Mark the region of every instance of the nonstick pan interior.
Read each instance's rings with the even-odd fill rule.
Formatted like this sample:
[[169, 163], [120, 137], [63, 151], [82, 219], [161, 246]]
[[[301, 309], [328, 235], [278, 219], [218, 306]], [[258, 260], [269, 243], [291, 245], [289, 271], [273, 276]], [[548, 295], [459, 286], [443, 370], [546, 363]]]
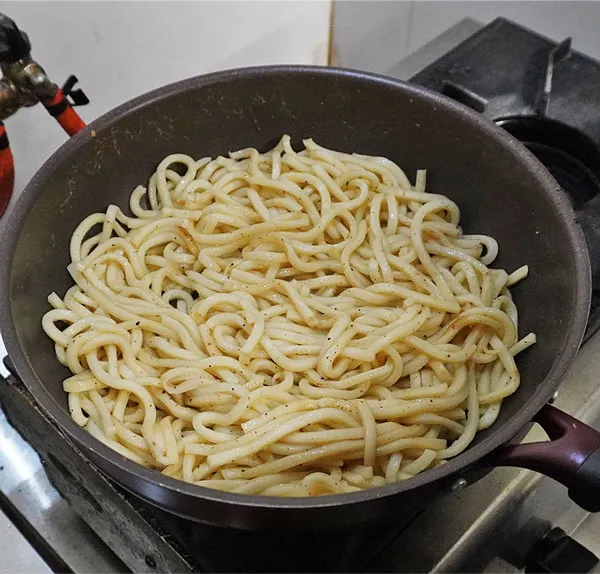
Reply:
[[[428, 191], [445, 194], [458, 203], [465, 232], [491, 234], [500, 244], [500, 256], [495, 264], [510, 271], [528, 263], [531, 275], [513, 290], [521, 319], [520, 334], [536, 331], [539, 342], [517, 359], [523, 379], [518, 393], [506, 400], [494, 428], [479, 434], [469, 452], [456, 459], [468, 464], [515, 434], [552, 394], [574, 355], [584, 330], [589, 300], [589, 268], [586, 248], [566, 197], [540, 163], [512, 137], [481, 116], [435, 93], [377, 76], [325, 68], [276, 67], [232, 71], [187, 80], [145, 95], [105, 115], [64, 145], [40, 170], [17, 203], [2, 240], [1, 307], [2, 330], [11, 356], [22, 379], [45, 409], [100, 461], [109, 458], [131, 472], [132, 466], [85, 434], [68, 419], [66, 398], [61, 383], [67, 372], [56, 360], [53, 346], [42, 330], [39, 321], [48, 308], [47, 296], [52, 290], [62, 294], [72, 282], [67, 272], [69, 237], [80, 220], [114, 202], [126, 210], [130, 193], [138, 183], [145, 184], [159, 161], [169, 153], [180, 152], [198, 157], [213, 156], [250, 145], [264, 150], [275, 144], [283, 133], [289, 133], [298, 147], [307, 136], [321, 144], [338, 150], [385, 156], [397, 162], [413, 181], [417, 169], [428, 169]], [[430, 471], [410, 482], [421, 483], [461, 468], [454, 460], [441, 469]], [[396, 492], [408, 490], [408, 485], [397, 485]]]

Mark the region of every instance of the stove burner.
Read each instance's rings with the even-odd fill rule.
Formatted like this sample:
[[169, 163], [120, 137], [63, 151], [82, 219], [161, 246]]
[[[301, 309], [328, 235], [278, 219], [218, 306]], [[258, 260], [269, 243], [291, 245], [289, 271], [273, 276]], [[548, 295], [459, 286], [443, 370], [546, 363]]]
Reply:
[[540, 116], [514, 116], [495, 120], [498, 124], [524, 144], [545, 166], [568, 194], [575, 209], [579, 209], [600, 191], [600, 149], [588, 136], [575, 128], [561, 122]]

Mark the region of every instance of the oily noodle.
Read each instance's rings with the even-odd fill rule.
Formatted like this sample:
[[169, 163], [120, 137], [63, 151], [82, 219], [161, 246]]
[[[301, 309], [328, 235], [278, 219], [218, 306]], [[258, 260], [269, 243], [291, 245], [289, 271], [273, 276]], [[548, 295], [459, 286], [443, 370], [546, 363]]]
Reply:
[[497, 417], [503, 399], [517, 390], [520, 378], [513, 356], [535, 342], [533, 333], [518, 340], [517, 315], [508, 287], [528, 274], [525, 266], [511, 273], [489, 268], [499, 251], [492, 237], [462, 234], [458, 208], [448, 197], [425, 192], [425, 171], [418, 171], [414, 186], [400, 168], [388, 159], [330, 151], [306, 139], [304, 151], [294, 152], [286, 135], [273, 150], [263, 154], [249, 147], [212, 160], [173, 154], [162, 161], [146, 187], [135, 188], [130, 199], [131, 218], [114, 205], [83, 220], [71, 238], [69, 271], [75, 282], [62, 299], [55, 292], [48, 297], [53, 308], [43, 318], [43, 329], [55, 343], [56, 356], [74, 374], [63, 382], [72, 418], [89, 433], [127, 458], [193, 484], [239, 493], [297, 497], [349, 492], [407, 479], [464, 451], [478, 430], [489, 427]]

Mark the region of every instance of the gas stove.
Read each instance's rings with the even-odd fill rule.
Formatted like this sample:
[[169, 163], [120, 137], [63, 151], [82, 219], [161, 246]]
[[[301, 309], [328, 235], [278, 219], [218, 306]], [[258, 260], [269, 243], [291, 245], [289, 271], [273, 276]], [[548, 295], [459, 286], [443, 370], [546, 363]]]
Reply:
[[525, 144], [548, 169], [567, 193], [583, 227], [590, 252], [595, 283], [586, 341], [600, 326], [600, 237], [600, 63], [589, 57], [572, 50], [570, 37], [557, 43], [503, 19], [497, 19], [412, 76], [411, 81], [447, 95], [474, 109], [500, 125]]
[[[105, 572], [282, 571], [461, 572], [600, 572], [595, 555], [600, 555], [600, 516], [590, 515], [569, 501], [565, 488], [528, 470], [498, 468], [473, 485], [459, 479], [452, 493], [435, 501], [415, 515], [408, 515], [399, 507], [393, 522], [330, 534], [256, 533], [221, 529], [192, 523], [169, 514], [130, 495], [99, 473], [40, 410], [21, 382], [12, 374], [9, 360], [0, 373], [0, 435], [0, 507], [25, 538], [20, 542], [23, 552], [38, 553], [44, 562], [20, 554], [21, 563], [32, 564], [30, 570]], [[600, 115], [594, 90], [600, 91], [600, 64], [570, 49], [570, 40], [556, 43], [501, 19], [485, 27], [471, 20], [465, 20], [390, 70], [389, 75], [425, 85], [469, 105], [511, 131], [545, 162], [569, 194], [580, 218], [589, 224], [600, 220], [596, 200], [600, 200], [595, 154], [600, 137]], [[555, 398], [557, 406], [596, 428], [600, 428], [600, 389], [595, 381], [600, 368], [600, 292], [596, 292], [585, 342], [576, 359], [574, 367]], [[592, 258], [600, 264], [597, 238], [594, 225], [587, 225]], [[0, 541], [0, 552], [16, 552], [11, 537]], [[564, 128], [578, 145], [570, 147], [555, 132]], [[524, 440], [544, 440], [543, 433], [535, 426]]]

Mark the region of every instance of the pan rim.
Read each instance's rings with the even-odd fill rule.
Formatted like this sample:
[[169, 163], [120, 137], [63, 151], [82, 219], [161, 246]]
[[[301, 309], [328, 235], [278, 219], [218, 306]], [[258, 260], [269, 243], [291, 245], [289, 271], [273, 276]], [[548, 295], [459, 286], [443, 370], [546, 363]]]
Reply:
[[[137, 479], [191, 499], [197, 499], [239, 507], [288, 510], [329, 508], [352, 505], [403, 493], [455, 476], [473, 465], [513, 438], [543, 406], [562, 381], [571, 365], [584, 334], [591, 295], [591, 276], [588, 253], [582, 230], [577, 223], [567, 197], [545, 167], [515, 138], [478, 113], [449, 98], [431, 90], [386, 76], [343, 68], [299, 65], [274, 65], [231, 69], [193, 77], [160, 87], [130, 100], [102, 115], [56, 150], [40, 168], [26, 186], [4, 224], [0, 241], [0, 325], [8, 353], [20, 378], [44, 411], [69, 438], [73, 440], [89, 459], [88, 451], [107, 462], [111, 466]], [[427, 471], [407, 481], [347, 494], [329, 495], [312, 498], [292, 498], [246, 495], [223, 492], [171, 478], [126, 459], [90, 435], [70, 418], [64, 408], [51, 397], [23, 351], [15, 331], [10, 300], [12, 260], [20, 229], [37, 197], [43, 192], [44, 183], [65, 160], [98, 132], [108, 129], [124, 116], [134, 114], [139, 109], [190, 89], [214, 85], [234, 79], [281, 73], [302, 75], [315, 74], [336, 78], [347, 77], [378, 83], [427, 101], [471, 123], [512, 154], [514, 159], [534, 174], [538, 184], [546, 189], [565, 225], [566, 236], [572, 245], [577, 284], [574, 288], [580, 303], [571, 317], [566, 338], [559, 357], [555, 360], [545, 380], [539, 384], [528, 402], [518, 410], [512, 418], [483, 440], [441, 466]]]

